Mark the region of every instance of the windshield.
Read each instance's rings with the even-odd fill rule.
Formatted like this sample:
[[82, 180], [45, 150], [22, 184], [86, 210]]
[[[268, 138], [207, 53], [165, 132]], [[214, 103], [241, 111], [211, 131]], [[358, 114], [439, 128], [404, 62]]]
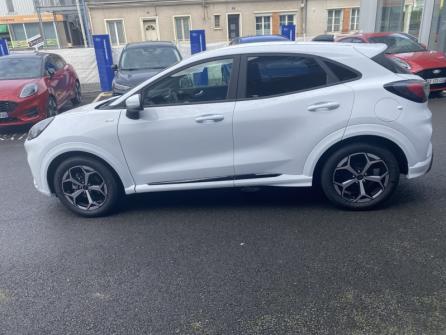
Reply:
[[164, 69], [176, 63], [180, 60], [180, 56], [177, 50], [171, 47], [153, 46], [143, 46], [139, 47], [132, 47], [124, 50], [121, 57], [120, 70], [153, 69]]
[[408, 37], [400, 35], [386, 35], [388, 36], [371, 37], [367, 40], [372, 43], [385, 43], [388, 47], [386, 53], [396, 54], [398, 53], [421, 52], [427, 50], [423, 46]]
[[39, 58], [24, 57], [22, 58], [13, 57], [15, 58], [4, 57], [0, 57], [0, 80], [26, 79], [37, 78], [41, 76], [42, 66], [42, 60]]

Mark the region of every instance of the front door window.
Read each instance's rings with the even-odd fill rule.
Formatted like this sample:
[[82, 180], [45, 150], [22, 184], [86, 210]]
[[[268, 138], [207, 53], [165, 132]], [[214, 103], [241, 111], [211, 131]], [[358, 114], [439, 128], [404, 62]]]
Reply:
[[144, 96], [144, 107], [160, 105], [175, 105], [179, 104], [210, 103], [226, 100], [232, 71], [233, 58], [221, 59], [200, 64], [189, 67], [165, 78], [146, 89]]

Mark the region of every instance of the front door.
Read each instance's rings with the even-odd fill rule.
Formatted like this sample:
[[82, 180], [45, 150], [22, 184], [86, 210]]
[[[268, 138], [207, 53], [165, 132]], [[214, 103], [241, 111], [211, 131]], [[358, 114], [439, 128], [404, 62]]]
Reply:
[[[261, 55], [255, 56], [245, 56], [241, 68], [246, 68], [246, 77], [242, 72], [240, 84], [245, 88], [240, 101], [237, 101], [234, 116], [234, 160], [236, 176], [255, 176], [260, 179], [251, 179], [249, 183], [261, 182], [265, 176], [273, 176], [285, 184], [290, 185], [305, 181], [311, 183], [311, 176], [306, 176], [304, 172], [305, 163], [312, 150], [328, 135], [341, 139], [351, 114], [354, 97], [353, 89], [341, 83], [337, 84], [333, 74], [329, 71], [314, 57], [291, 54], [287, 55]], [[247, 185], [247, 181], [241, 181], [236, 178], [235, 186]], [[350, 71], [343, 66], [340, 71]]]
[[231, 57], [195, 64], [174, 72], [151, 84], [141, 91], [144, 109], [140, 112], [140, 120], [131, 120], [123, 114], [120, 119], [118, 133], [126, 159], [137, 186], [136, 191], [145, 191], [193, 183], [198, 188], [211, 182], [225, 181], [232, 185], [233, 171], [233, 146], [232, 125], [236, 80], [233, 81], [234, 61]]
[[143, 20], [144, 37], [146, 41], [157, 41], [158, 39], [158, 32], [157, 23], [155, 19], [151, 20]]
[[235, 38], [240, 37], [240, 14], [228, 14], [228, 37], [229, 41], [230, 41]]

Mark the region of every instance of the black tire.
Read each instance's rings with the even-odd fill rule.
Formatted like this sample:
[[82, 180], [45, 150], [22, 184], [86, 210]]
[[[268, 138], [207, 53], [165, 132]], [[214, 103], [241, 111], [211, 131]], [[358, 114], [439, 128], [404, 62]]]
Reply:
[[76, 81], [74, 91], [74, 98], [71, 99], [71, 102], [73, 106], [77, 106], [81, 104], [82, 100], [81, 87], [79, 81]]
[[55, 98], [54, 97], [50, 95], [48, 98], [47, 105], [47, 117], [52, 117], [57, 115], [58, 113], [57, 102]]
[[[392, 152], [385, 148], [376, 145], [364, 143], [351, 143], [339, 149], [329, 156], [322, 168], [320, 178], [322, 190], [326, 196], [331, 202], [340, 207], [352, 210], [369, 210], [385, 202], [391, 197], [398, 185], [400, 176], [400, 171], [398, 162]], [[371, 165], [364, 171], [367, 166], [367, 161]], [[351, 165], [353, 169], [348, 168]]]
[[433, 91], [435, 92], [430, 92], [429, 97], [429, 99], [440, 98], [444, 97], [443, 96], [443, 91]]
[[[108, 215], [115, 210], [122, 192], [121, 188], [116, 176], [111, 169], [100, 161], [93, 158], [81, 156], [77, 156], [66, 159], [58, 166], [54, 174], [53, 182], [55, 192], [60, 201], [70, 210], [75, 213], [84, 217], [96, 217]], [[70, 177], [70, 172], [72, 181], [66, 179]], [[70, 196], [68, 194], [76, 195], [76, 197]]]

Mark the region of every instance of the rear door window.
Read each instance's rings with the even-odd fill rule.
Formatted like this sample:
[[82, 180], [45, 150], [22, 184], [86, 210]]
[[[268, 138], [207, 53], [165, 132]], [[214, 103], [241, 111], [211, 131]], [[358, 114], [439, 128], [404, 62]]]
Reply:
[[247, 58], [246, 98], [266, 97], [285, 94], [289, 94], [325, 86], [328, 84], [329, 79], [327, 74], [315, 58], [307, 56], [293, 55], [267, 55], [263, 56], [255, 56]]

